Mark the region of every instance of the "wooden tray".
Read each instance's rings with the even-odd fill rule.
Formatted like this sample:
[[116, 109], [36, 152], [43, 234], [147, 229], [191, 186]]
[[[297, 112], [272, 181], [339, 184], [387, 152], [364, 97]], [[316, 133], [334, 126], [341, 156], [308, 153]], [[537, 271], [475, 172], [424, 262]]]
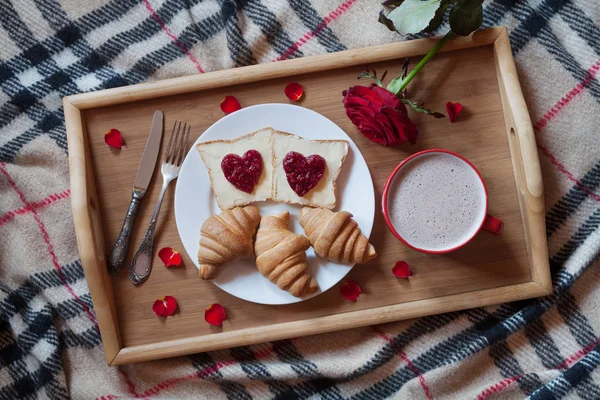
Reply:
[[[73, 212], [79, 250], [100, 327], [107, 363], [116, 365], [370, 325], [551, 294], [544, 214], [542, 179], [532, 126], [520, 87], [505, 27], [496, 27], [450, 41], [409, 86], [415, 100], [425, 100], [432, 109], [443, 111], [446, 101], [460, 101], [466, 108], [455, 123], [412, 114], [421, 130], [418, 144], [386, 148], [365, 140], [345, 115], [341, 92], [357, 82], [356, 77], [368, 64], [381, 73], [387, 68], [390, 76], [398, 76], [404, 56], [413, 56], [412, 64], [428, 51], [439, 38], [423, 39], [179, 78], [65, 97], [64, 106], [68, 138]], [[131, 189], [155, 109], [163, 110], [167, 130], [177, 118], [191, 123], [193, 140], [223, 115], [218, 104], [225, 95], [234, 94], [244, 106], [273, 102], [288, 102], [282, 90], [291, 80], [303, 84], [306, 95], [301, 105], [323, 114], [344, 129], [358, 145], [368, 163], [375, 185], [377, 208], [372, 240], [380, 256], [368, 265], [355, 267], [348, 276], [360, 284], [364, 292], [354, 304], [339, 295], [339, 284], [323, 294], [305, 302], [281, 306], [258, 305], [240, 300], [201, 280], [193, 263], [185, 255], [183, 267], [166, 270], [156, 255], [153, 272], [147, 282], [136, 288], [129, 282], [126, 268], [113, 278], [107, 272], [105, 258], [119, 232], [131, 195]], [[499, 236], [483, 233], [464, 248], [447, 255], [430, 256], [405, 247], [388, 231], [380, 209], [382, 187], [391, 170], [409, 154], [432, 147], [454, 150], [470, 159], [480, 170], [489, 186], [490, 212], [505, 221], [505, 231]], [[174, 184], [165, 196], [154, 249], [170, 246], [185, 253], [177, 232], [173, 211]], [[133, 234], [131, 252], [135, 249], [148, 223], [161, 183], [158, 166]], [[176, 295], [180, 311], [167, 319], [156, 317], [150, 308], [157, 296]], [[204, 309], [211, 303], [221, 303], [227, 310], [229, 318], [220, 329], [204, 322]], [[102, 137], [109, 128], [119, 128], [127, 144], [120, 152], [109, 148]], [[414, 274], [409, 280], [398, 280], [391, 274], [392, 265], [400, 259], [409, 262]]]

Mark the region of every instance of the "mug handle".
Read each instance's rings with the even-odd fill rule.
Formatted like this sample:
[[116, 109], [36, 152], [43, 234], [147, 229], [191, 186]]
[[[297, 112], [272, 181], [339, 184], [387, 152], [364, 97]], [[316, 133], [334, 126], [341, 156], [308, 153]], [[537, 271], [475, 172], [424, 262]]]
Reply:
[[482, 229], [490, 232], [494, 234], [500, 234], [502, 231], [504, 226], [503, 222], [499, 219], [489, 214], [487, 214], [483, 224]]

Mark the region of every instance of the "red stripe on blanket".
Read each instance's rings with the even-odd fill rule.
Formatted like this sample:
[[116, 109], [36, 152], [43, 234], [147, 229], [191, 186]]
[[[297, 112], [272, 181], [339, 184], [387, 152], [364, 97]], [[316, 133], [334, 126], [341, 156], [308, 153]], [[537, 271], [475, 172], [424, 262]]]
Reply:
[[137, 396], [135, 385], [124, 370], [122, 366], [119, 366], [118, 369], [119, 373], [123, 376], [123, 378], [127, 384], [129, 393], [135, 397], [136, 396]]
[[136, 395], [136, 397], [149, 397], [157, 394], [161, 391], [171, 387], [179, 383], [193, 379], [205, 377], [213, 374], [225, 367], [231, 365], [236, 364], [236, 361], [228, 360], [217, 363], [213, 366], [208, 366], [201, 370], [189, 375], [183, 377], [170, 379], [160, 383], [152, 388], [142, 393]]
[[59, 193], [53, 194], [40, 201], [28, 204], [28, 205], [15, 210], [9, 211], [0, 217], [0, 226], [9, 221], [18, 215], [22, 215], [37, 209], [42, 208], [55, 202], [59, 200], [68, 198], [70, 195], [70, 188], [64, 191]]
[[144, 0], [144, 3], [147, 9], [150, 13], [154, 20], [159, 24], [162, 29], [173, 41], [180, 49], [195, 65], [197, 70], [201, 73], [205, 72], [200, 64], [193, 54], [191, 54], [185, 46], [169, 28], [156, 12], [149, 2], [149, 0]]
[[568, 179], [574, 182], [581, 189], [596, 201], [600, 202], [600, 196], [590, 189], [584, 185], [569, 171], [566, 168], [563, 164], [559, 162], [556, 158], [547, 148], [540, 144], [538, 144], [538, 148], [543, 152], [558, 169], [566, 175]]
[[[207, 377], [217, 372], [227, 366], [238, 364], [238, 361], [232, 360], [225, 360], [204, 368], [201, 370], [191, 374], [181, 377], [168, 379], [158, 384], [142, 393], [136, 393], [135, 386], [123, 368], [119, 367], [119, 372], [123, 375], [129, 391], [129, 394], [135, 398], [144, 398], [153, 396], [164, 390], [180, 383], [194, 379]], [[257, 351], [253, 354], [257, 360], [260, 360], [272, 356], [273, 350], [270, 346], [262, 350]], [[110, 395], [99, 396], [95, 400], [113, 400], [124, 396]], [[248, 361], [253, 361], [249, 359]]]
[[548, 122], [555, 118], [559, 112], [587, 87], [600, 69], [600, 59], [587, 71], [585, 78], [564, 96], [534, 125], [534, 129], [537, 130], [541, 129], [546, 126]]
[[33, 208], [31, 204], [27, 202], [23, 193], [17, 186], [16, 184], [9, 174], [4, 163], [0, 163], [0, 172], [5, 176], [13, 190], [16, 192], [25, 206], [32, 208], [31, 211], [37, 223], [46, 244], [52, 263], [57, 271], [63, 285], [73, 297], [83, 308], [91, 322], [98, 328], [98, 324], [93, 314], [85, 302], [83, 302], [68, 283], [63, 273], [62, 268], [55, 253], [47, 231], [44, 224], [41, 220], [37, 211]]
[[[549, 123], [548, 122], [557, 117], [560, 111], [567, 105], [577, 96], [582, 93], [594, 78], [597, 73], [600, 69], [600, 59], [587, 71], [585, 78], [572, 89], [555, 104], [534, 126], [536, 134]], [[538, 147], [562, 173], [566, 175], [568, 179], [572, 181], [582, 190], [595, 200], [600, 202], [600, 195], [597, 194], [592, 190], [584, 185], [561, 163], [558, 160], [546, 147], [538, 143]]]
[[[503, 380], [489, 387], [484, 390], [477, 396], [477, 400], [483, 400], [487, 399], [491, 395], [500, 392], [511, 384], [520, 380], [525, 374], [514, 376]], [[596, 346], [600, 343], [600, 338], [592, 342], [572, 355], [564, 359], [564, 361], [558, 364], [550, 369], [565, 369], [572, 365], [592, 350]]]
[[390, 337], [385, 334], [381, 329], [375, 326], [371, 326], [371, 330], [372, 329], [379, 334], [379, 336], [391, 344], [407, 365], [410, 370], [417, 376], [427, 398], [427, 399], [432, 400], [433, 398], [423, 376], [420, 371], [413, 363], [408, 357], [405, 352], [402, 351]]
[[324, 17], [322, 22], [312, 31], [307, 32], [306, 34], [301, 37], [291, 46], [279, 57], [272, 61], [279, 61], [287, 59], [289, 57], [297, 50], [311, 39], [318, 35], [320, 31], [324, 29], [329, 24], [347, 11], [357, 0], [346, 0], [336, 8], [336, 9], [326, 16]]

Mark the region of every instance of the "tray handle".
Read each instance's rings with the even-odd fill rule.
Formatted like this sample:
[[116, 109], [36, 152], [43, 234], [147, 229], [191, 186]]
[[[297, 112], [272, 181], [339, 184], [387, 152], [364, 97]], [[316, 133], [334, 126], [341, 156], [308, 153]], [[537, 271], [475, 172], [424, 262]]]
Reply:
[[[522, 163], [526, 182], [526, 186], [529, 194], [535, 198], [543, 198], [543, 183], [536, 141], [533, 127], [526, 103], [524, 99], [512, 53], [507, 32], [505, 29], [499, 36], [494, 45], [500, 74], [502, 78], [506, 95], [513, 121], [512, 128], [519, 143], [521, 151]], [[543, 210], [543, 200], [540, 207], [536, 211]]]
[[513, 57], [507, 30], [504, 28], [494, 43], [494, 49], [504, 106], [509, 106], [505, 109], [506, 123], [510, 141], [514, 141], [514, 147], [510, 146], [517, 182], [525, 180], [519, 184], [519, 200], [524, 228], [526, 232], [527, 246], [530, 260], [532, 280], [542, 287], [548, 295], [552, 292], [552, 284], [549, 270], [545, 220], [545, 208], [542, 176], [534, 130], [528, 110], [519, 81], [517, 72]]

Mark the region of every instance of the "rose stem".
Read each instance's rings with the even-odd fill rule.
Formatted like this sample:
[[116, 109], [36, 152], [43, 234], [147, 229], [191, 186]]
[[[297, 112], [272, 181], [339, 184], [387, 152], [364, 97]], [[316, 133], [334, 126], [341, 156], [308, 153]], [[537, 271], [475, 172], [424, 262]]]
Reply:
[[[430, 59], [439, 51], [454, 34], [451, 30], [425, 55], [425, 56], [415, 67], [404, 79], [400, 79], [396, 78], [388, 85], [387, 89], [393, 93], [398, 94], [402, 92], [410, 82]], [[401, 84], [398, 88], [394, 87], [399, 83]]]

